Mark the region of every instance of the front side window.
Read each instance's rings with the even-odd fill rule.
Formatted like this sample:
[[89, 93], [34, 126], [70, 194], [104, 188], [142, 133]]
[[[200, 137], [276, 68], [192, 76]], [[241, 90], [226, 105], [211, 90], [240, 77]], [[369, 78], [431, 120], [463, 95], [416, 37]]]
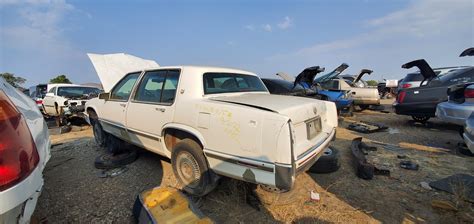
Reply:
[[127, 101], [129, 98], [132, 91], [134, 85], [138, 78], [140, 74], [141, 73], [131, 73], [124, 78], [115, 86], [110, 95], [110, 99], [115, 100], [122, 100]]
[[228, 93], [241, 92], [267, 92], [267, 90], [262, 82], [258, 77], [250, 75], [239, 74], [229, 73], [205, 73], [203, 76], [204, 93], [207, 94]]
[[173, 70], [168, 71], [164, 70], [162, 71], [152, 71], [145, 73], [145, 74], [137, 89], [137, 92], [134, 99], [137, 101], [144, 102], [159, 103], [172, 104], [174, 101], [178, 84], [179, 76], [179, 71]]

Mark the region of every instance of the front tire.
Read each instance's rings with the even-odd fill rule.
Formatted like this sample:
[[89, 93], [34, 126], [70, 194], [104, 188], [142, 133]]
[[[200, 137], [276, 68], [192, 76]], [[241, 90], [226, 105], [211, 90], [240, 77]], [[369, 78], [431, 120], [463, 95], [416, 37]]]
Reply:
[[175, 145], [172, 152], [171, 161], [174, 174], [184, 191], [196, 196], [202, 196], [208, 193], [214, 189], [216, 185], [216, 180], [215, 175], [209, 168], [201, 147], [198, 143], [191, 139], [184, 139]]
[[91, 124], [93, 129], [94, 139], [97, 145], [101, 147], [105, 147], [107, 144], [107, 134], [103, 129], [95, 113], [91, 112], [90, 114], [89, 112], [90, 122]]

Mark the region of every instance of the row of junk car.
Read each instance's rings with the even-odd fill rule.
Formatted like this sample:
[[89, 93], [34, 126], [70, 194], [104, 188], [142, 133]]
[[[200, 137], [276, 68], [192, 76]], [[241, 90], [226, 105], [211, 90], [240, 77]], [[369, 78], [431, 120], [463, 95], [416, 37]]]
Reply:
[[[324, 75], [325, 68], [318, 66], [308, 67], [295, 77], [282, 72], [277, 73], [278, 79], [260, 79], [255, 73], [229, 68], [190, 66], [160, 66], [156, 62], [121, 53], [104, 55], [88, 54], [104, 88], [68, 84], [40, 85], [29, 88], [29, 97], [0, 78], [0, 223], [28, 222], [33, 212], [43, 185], [42, 173], [50, 156], [50, 142], [44, 116], [60, 117], [61, 122], [77, 116], [83, 117], [92, 127], [95, 143], [115, 154], [121, 153], [121, 143], [130, 143], [169, 158], [176, 178], [185, 192], [199, 196], [205, 195], [214, 189], [221, 175], [283, 190], [291, 189], [298, 173], [308, 170], [326, 151], [330, 142], [334, 140], [339, 115], [352, 114], [354, 108], [363, 109], [380, 105], [380, 95], [390, 92], [397, 96], [393, 106], [397, 114], [412, 116], [416, 122], [425, 122], [432, 117], [464, 127], [462, 134], [470, 152], [474, 154], [474, 66], [433, 68], [423, 59], [412, 61], [401, 66], [407, 69], [417, 67], [419, 71], [411, 73], [397, 83], [390, 80], [378, 87], [369, 87], [362, 77], [373, 72], [364, 68], [355, 76], [341, 75], [348, 65], [344, 63]], [[463, 51], [461, 56], [474, 56], [474, 47]]]

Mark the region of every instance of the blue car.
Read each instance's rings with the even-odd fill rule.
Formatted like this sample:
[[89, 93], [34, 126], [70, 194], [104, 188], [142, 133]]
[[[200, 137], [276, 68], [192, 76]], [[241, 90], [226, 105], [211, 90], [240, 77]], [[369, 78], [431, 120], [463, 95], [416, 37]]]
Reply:
[[[264, 82], [271, 94], [293, 95], [310, 97], [323, 100], [335, 102], [338, 112], [352, 112], [353, 108], [353, 101], [349, 96], [348, 91], [344, 90], [325, 90], [321, 88], [314, 82], [317, 74], [323, 72], [326, 68], [317, 66], [313, 66], [305, 69], [295, 78], [285, 73], [277, 73], [277, 75], [284, 79], [284, 80], [268, 79], [263, 79]], [[319, 78], [322, 80], [329, 80], [338, 75], [348, 67], [345, 63], [329, 73]], [[285, 80], [286, 83], [282, 83]]]

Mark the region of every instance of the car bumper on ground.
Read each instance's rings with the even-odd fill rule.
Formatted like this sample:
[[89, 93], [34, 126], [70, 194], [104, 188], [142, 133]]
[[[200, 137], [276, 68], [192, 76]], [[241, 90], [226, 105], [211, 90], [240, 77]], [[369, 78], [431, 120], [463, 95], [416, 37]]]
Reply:
[[0, 202], [0, 223], [29, 223], [36, 206], [36, 204], [42, 190], [43, 182], [42, 171], [37, 167], [27, 178], [18, 184], [4, 191], [0, 192], [0, 198], [3, 198]]
[[459, 104], [447, 102], [439, 103], [436, 109], [436, 117], [437, 117], [446, 122], [462, 126], [464, 125], [467, 119], [471, 114], [474, 110], [474, 106], [469, 105]]

